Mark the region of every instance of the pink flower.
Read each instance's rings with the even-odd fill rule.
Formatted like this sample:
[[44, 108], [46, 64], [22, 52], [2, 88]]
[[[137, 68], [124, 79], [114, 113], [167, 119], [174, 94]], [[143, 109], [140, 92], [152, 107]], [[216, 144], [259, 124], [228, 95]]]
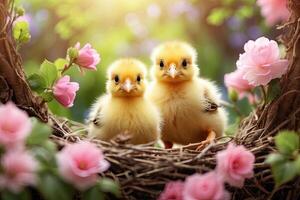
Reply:
[[175, 181], [167, 183], [165, 187], [163, 192], [160, 195], [158, 199], [159, 200], [183, 200], [182, 192], [183, 192], [184, 183], [181, 181]]
[[249, 82], [250, 85], [258, 86], [259, 85], [265, 85], [269, 83], [272, 79], [281, 77], [287, 70], [288, 65], [288, 61], [284, 59], [280, 59], [280, 54], [278, 44], [274, 41], [268, 39], [264, 37], [260, 37], [255, 41], [249, 40], [244, 46], [245, 52], [240, 55], [239, 59], [236, 64], [239, 70], [244, 74], [243, 77], [245, 79]]
[[76, 91], [80, 90], [79, 89], [79, 84], [76, 82], [70, 82], [70, 76], [66, 75], [67, 76], [64, 76], [58, 80], [53, 88], [53, 93], [56, 100], [64, 106], [67, 107], [72, 107], [76, 96]]
[[231, 88], [235, 90], [239, 93], [249, 92], [250, 90], [254, 88], [254, 86], [249, 84], [249, 83], [247, 80], [243, 79], [243, 75], [244, 75], [240, 70], [236, 70], [236, 71], [226, 74], [225, 73], [224, 80], [225, 84], [227, 88]]
[[89, 69], [96, 70], [96, 66], [100, 61], [100, 57], [96, 50], [92, 48], [93, 47], [89, 44], [87, 44], [82, 48], [80, 50], [80, 43], [78, 42], [75, 46], [76, 49], [78, 49], [78, 56], [75, 60], [75, 63], [80, 66], [84, 68]]
[[255, 156], [249, 151], [242, 146], [236, 146], [233, 144], [229, 144], [226, 150], [225, 150], [218, 152], [216, 156], [217, 160], [217, 171], [226, 182], [233, 186], [238, 187], [243, 187], [245, 178], [249, 178], [253, 177], [253, 169], [255, 160]]
[[8, 148], [17, 147], [15, 146], [23, 145], [24, 141], [29, 134], [31, 130], [31, 123], [29, 118], [27, 114], [23, 111], [17, 108], [13, 103], [10, 102], [5, 105], [1, 105], [0, 108], [0, 143]]
[[264, 17], [265, 17], [266, 21], [269, 26], [273, 25], [277, 22], [280, 21], [287, 20], [290, 15], [290, 14], [287, 8], [287, 0], [258, 0], [257, 3], [257, 5], [261, 7], [261, 12]]
[[185, 184], [183, 192], [183, 199], [186, 200], [225, 200], [230, 199], [230, 195], [229, 194], [224, 188], [224, 186], [222, 180], [218, 175], [216, 172], [212, 171], [203, 175], [197, 174], [191, 176], [187, 178]]
[[36, 174], [35, 174], [38, 168], [38, 165], [36, 161], [32, 155], [25, 151], [19, 151], [11, 150], [13, 151], [9, 151], [5, 154], [4, 155], [1, 160], [1, 166], [2, 164], [4, 174], [0, 176], [0, 187], [2, 188], [6, 188], [11, 191], [17, 193], [21, 191], [25, 186], [31, 186], [36, 184], [37, 179]]
[[60, 175], [68, 182], [76, 186], [79, 190], [84, 190], [94, 185], [98, 178], [97, 174], [102, 172], [108, 169], [109, 163], [105, 160], [103, 155], [100, 149], [98, 149], [96, 145], [92, 143], [88, 142], [81, 142], [79, 143], [71, 144], [65, 147], [62, 151], [58, 153], [57, 157]]

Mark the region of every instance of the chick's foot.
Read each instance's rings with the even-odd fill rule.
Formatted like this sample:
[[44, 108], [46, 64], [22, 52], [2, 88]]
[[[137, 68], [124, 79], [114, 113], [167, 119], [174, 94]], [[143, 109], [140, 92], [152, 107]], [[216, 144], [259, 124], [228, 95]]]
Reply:
[[216, 137], [216, 133], [212, 130], [208, 130], [208, 135], [206, 139], [207, 140], [202, 141], [198, 147], [197, 146], [196, 151], [200, 151], [202, 150], [213, 141]]

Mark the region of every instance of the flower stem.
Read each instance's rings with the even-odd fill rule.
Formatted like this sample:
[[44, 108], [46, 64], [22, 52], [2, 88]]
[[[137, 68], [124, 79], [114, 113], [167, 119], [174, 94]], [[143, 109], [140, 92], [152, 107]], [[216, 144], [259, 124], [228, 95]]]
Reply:
[[253, 99], [253, 103], [252, 104], [254, 108], [257, 108], [258, 102], [256, 100], [256, 95], [254, 91], [252, 89], [250, 92], [251, 96], [252, 94]]
[[65, 66], [62, 71], [61, 74], [62, 75], [73, 65], [74, 61], [73, 59], [69, 61], [68, 65], [65, 65]]
[[263, 98], [263, 104], [262, 104], [263, 106], [264, 108], [267, 103], [267, 94], [266, 90], [264, 86], [260, 86], [261, 91]]

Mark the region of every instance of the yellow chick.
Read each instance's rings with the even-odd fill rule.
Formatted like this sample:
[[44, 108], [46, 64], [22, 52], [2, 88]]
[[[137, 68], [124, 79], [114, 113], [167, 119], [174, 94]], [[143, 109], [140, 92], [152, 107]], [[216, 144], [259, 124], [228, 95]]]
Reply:
[[197, 56], [194, 48], [185, 42], [174, 41], [164, 43], [155, 48], [152, 54], [152, 60], [153, 64], [152, 69], [153, 80], [149, 93], [149, 97], [159, 108], [164, 121], [161, 134], [164, 143], [166, 148], [171, 148], [174, 143], [185, 145], [192, 143], [204, 142], [201, 144], [206, 144], [215, 138], [223, 134], [227, 121], [227, 117], [223, 108], [219, 107], [220, 103], [220, 95], [215, 85], [210, 81], [199, 77], [199, 70], [196, 63]]
[[100, 97], [92, 107], [89, 117], [89, 136], [100, 139], [101, 140], [108, 141], [115, 138], [120, 134], [129, 133], [129, 139], [128, 143], [135, 144], [141, 144], [151, 142], [156, 140], [159, 138], [160, 130], [160, 115], [157, 109], [150, 100], [147, 99], [144, 94], [147, 87], [146, 78], [146, 67], [141, 61], [130, 58], [125, 59], [120, 59], [114, 62], [109, 66], [107, 75], [108, 75], [107, 85], [106, 86], [107, 94]]

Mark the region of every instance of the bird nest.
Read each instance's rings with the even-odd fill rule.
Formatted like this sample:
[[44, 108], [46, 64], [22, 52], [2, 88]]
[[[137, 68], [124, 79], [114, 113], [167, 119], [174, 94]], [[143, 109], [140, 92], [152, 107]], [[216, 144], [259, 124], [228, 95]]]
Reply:
[[[267, 155], [275, 151], [273, 137], [283, 124], [279, 124], [272, 132], [264, 133], [264, 129], [258, 129], [256, 125], [260, 123], [265, 114], [256, 115], [262, 111], [256, 111], [241, 123], [238, 133], [235, 137], [224, 136], [217, 139], [200, 151], [191, 150], [191, 147], [199, 145], [195, 144], [172, 149], [165, 149], [154, 147], [153, 144], [137, 145], [130, 145], [119, 142], [105, 142], [98, 140], [93, 140], [103, 151], [111, 166], [107, 172], [103, 176], [110, 177], [121, 184], [122, 196], [123, 199], [156, 199], [166, 183], [173, 180], [183, 180], [188, 176], [194, 173], [203, 173], [213, 170], [216, 164], [216, 160], [215, 156], [218, 151], [225, 149], [228, 143], [232, 142], [243, 145], [253, 153], [256, 158], [255, 165], [255, 176], [251, 179], [247, 180], [243, 188], [239, 189], [227, 186], [232, 195], [232, 199], [300, 199], [300, 179], [284, 185], [274, 190], [274, 181], [271, 172], [270, 166], [264, 162]], [[79, 130], [83, 128], [83, 125], [73, 123], [67, 120], [61, 122], [55, 121], [53, 140], [61, 147], [68, 143], [74, 142], [86, 139], [84, 136], [79, 136], [70, 130]], [[283, 123], [287, 123], [294, 118], [289, 118]], [[299, 113], [300, 109], [295, 111], [295, 115]]]

